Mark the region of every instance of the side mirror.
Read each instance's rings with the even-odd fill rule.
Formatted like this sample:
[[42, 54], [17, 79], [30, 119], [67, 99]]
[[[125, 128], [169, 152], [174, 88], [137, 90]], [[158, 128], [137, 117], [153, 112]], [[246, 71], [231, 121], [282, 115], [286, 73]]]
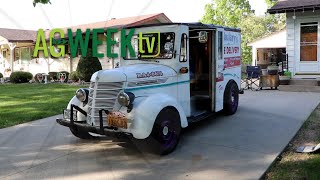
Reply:
[[200, 31], [199, 34], [199, 38], [198, 39], [200, 43], [206, 43], [208, 40], [208, 33], [205, 31]]

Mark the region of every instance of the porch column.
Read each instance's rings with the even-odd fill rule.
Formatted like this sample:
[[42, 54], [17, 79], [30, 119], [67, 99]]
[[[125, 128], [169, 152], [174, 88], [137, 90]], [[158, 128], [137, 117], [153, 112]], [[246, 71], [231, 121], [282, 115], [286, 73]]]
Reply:
[[14, 72], [14, 50], [16, 46], [17, 45], [15, 45], [12, 43], [8, 43], [8, 45], [10, 49], [10, 59], [11, 73]]
[[252, 49], [252, 66], [257, 66], [257, 48], [253, 46]]

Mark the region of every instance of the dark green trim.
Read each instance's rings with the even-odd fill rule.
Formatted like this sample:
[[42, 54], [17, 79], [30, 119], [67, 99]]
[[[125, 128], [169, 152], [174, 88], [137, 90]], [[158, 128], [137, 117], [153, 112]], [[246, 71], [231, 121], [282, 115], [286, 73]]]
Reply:
[[146, 89], [155, 88], [164, 87], [176, 85], [187, 83], [190, 83], [189, 79], [188, 81], [184, 81], [171, 83], [165, 84], [152, 85], [140, 87], [132, 88], [127, 88], [124, 90], [132, 91]]

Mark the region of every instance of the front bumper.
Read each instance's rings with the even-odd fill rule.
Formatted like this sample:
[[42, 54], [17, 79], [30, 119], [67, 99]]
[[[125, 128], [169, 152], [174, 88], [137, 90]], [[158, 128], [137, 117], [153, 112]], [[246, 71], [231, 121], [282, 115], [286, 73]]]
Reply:
[[130, 134], [118, 131], [117, 132], [117, 128], [108, 127], [104, 127], [102, 131], [100, 128], [93, 126], [91, 126], [87, 124], [84, 122], [76, 122], [72, 123], [68, 120], [62, 119], [56, 119], [56, 122], [61, 125], [64, 126], [71, 128], [76, 128], [83, 131], [90, 132], [96, 134], [108, 136], [113, 136], [126, 135], [130, 135]]
[[[99, 121], [99, 126], [92, 126], [86, 123], [86, 121], [75, 121], [74, 115], [77, 115], [73, 113], [70, 113], [70, 120], [64, 119], [59, 119], [61, 118], [56, 119], [56, 122], [61, 125], [64, 126], [71, 128], [76, 128], [82, 131], [89, 132], [101, 135], [110, 136], [118, 135], [123, 134], [129, 135], [131, 134], [119, 131], [118, 132], [118, 128], [116, 127], [103, 126], [103, 120], [102, 113], [110, 114], [109, 113], [109, 111], [101, 109], [99, 112], [100, 122]], [[74, 108], [75, 109], [79, 112], [85, 115], [88, 115], [82, 109], [77, 106], [73, 105], [71, 105], [71, 112], [74, 112]]]

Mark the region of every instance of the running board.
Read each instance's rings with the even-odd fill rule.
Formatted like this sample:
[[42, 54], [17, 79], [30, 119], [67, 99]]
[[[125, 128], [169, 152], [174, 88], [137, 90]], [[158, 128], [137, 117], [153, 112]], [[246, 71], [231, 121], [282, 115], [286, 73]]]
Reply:
[[212, 112], [204, 112], [198, 115], [194, 116], [192, 116], [187, 118], [188, 123], [193, 123], [198, 122], [202, 120], [206, 119], [214, 115], [216, 113]]

